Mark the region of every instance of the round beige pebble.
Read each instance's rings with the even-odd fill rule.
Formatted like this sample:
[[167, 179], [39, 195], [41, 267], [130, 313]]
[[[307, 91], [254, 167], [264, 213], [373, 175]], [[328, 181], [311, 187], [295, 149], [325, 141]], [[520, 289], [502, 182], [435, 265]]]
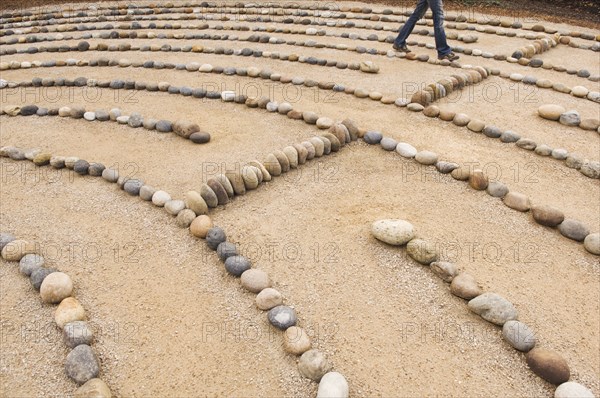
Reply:
[[68, 297], [61, 301], [56, 310], [54, 318], [57, 325], [62, 329], [67, 324], [71, 322], [77, 321], [81, 321], [85, 320], [86, 316], [85, 311], [83, 307], [78, 300], [72, 297]]
[[271, 286], [271, 282], [267, 273], [261, 270], [257, 269], [250, 269], [241, 274], [241, 283], [244, 288], [254, 293], [258, 293], [267, 288]]
[[295, 355], [300, 355], [307, 351], [311, 349], [311, 341], [305, 330], [296, 326], [292, 326], [285, 330], [284, 337], [284, 350], [289, 353]]
[[596, 255], [600, 255], [600, 233], [596, 232], [597, 233], [592, 233], [587, 235], [584, 240], [584, 246], [587, 251], [591, 253]]
[[206, 236], [209, 230], [213, 227], [213, 223], [210, 217], [206, 215], [200, 215], [193, 220], [189, 227], [190, 233], [194, 236], [204, 239]]
[[467, 115], [462, 113], [458, 113], [454, 116], [453, 120], [453, 124], [454, 124], [461, 127], [467, 126], [470, 121], [470, 117]]
[[320, 117], [316, 122], [316, 126], [320, 129], [329, 129], [334, 123], [335, 122], [331, 119], [326, 117]]
[[562, 113], [566, 112], [565, 108], [559, 105], [551, 104], [544, 104], [546, 105], [541, 105], [538, 109], [539, 116], [545, 119], [557, 121], [560, 117]]
[[112, 398], [112, 394], [109, 388], [105, 382], [98, 378], [94, 378], [89, 380], [77, 389], [74, 393], [74, 398]]
[[73, 284], [71, 279], [67, 274], [60, 272], [55, 272], [50, 274], [44, 279], [40, 288], [40, 295], [43, 302], [48, 303], [59, 303], [63, 300], [71, 295], [73, 290]]
[[257, 295], [255, 300], [258, 308], [262, 310], [269, 310], [279, 305], [283, 305], [283, 297], [281, 293], [275, 289], [269, 287], [264, 289]]
[[23, 240], [18, 239], [12, 241], [5, 245], [1, 252], [2, 258], [8, 261], [20, 261], [25, 255], [30, 254], [36, 254], [36, 245], [34, 242], [30, 242]]

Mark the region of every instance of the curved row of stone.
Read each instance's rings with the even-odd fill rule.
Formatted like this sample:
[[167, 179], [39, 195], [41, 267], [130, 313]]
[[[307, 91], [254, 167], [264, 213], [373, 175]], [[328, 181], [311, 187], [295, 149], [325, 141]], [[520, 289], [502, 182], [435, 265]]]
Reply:
[[[222, 174], [210, 179], [202, 186], [201, 193], [193, 191], [186, 193], [185, 200], [173, 200], [167, 192], [156, 189], [144, 183], [141, 179], [119, 176], [118, 170], [104, 167], [101, 163], [91, 163], [75, 157], [54, 156], [40, 151], [32, 160], [35, 165], [40, 167], [48, 165], [58, 169], [65, 167], [73, 170], [79, 175], [101, 176], [104, 180], [116, 184], [127, 193], [152, 203], [158, 207], [164, 207], [167, 212], [176, 218], [176, 222], [179, 227], [189, 229], [190, 234], [206, 241], [207, 246], [214, 251], [223, 262], [227, 273], [240, 278], [241, 284], [246, 290], [257, 294], [255, 302], [258, 309], [268, 311], [267, 319], [275, 327], [285, 332], [283, 345], [286, 352], [300, 357], [298, 363], [298, 369], [301, 375], [319, 383], [319, 391], [316, 397], [329, 397], [332, 391], [336, 397], [348, 397], [348, 385], [346, 379], [337, 372], [332, 372], [326, 357], [321, 351], [312, 348], [311, 340], [305, 330], [297, 326], [297, 317], [294, 309], [284, 304], [282, 294], [273, 288], [269, 276], [263, 271], [253, 267], [250, 261], [239, 253], [236, 244], [228, 241], [225, 232], [220, 228], [213, 225], [213, 221], [208, 215], [208, 203], [226, 204], [235, 195], [243, 195], [248, 190], [256, 189], [261, 182], [271, 180], [271, 175], [278, 176], [315, 157], [330, 153], [335, 144], [336, 138], [330, 135], [331, 142], [326, 135], [315, 138], [300, 145], [289, 146], [268, 156], [265, 164], [254, 161], [243, 167], [240, 172]], [[11, 155], [17, 153], [30, 152], [13, 147], [3, 147], [0, 151], [0, 156], [6, 156], [16, 160], [22, 160]], [[90, 172], [91, 167], [95, 170], [102, 168], [102, 173]], [[2, 234], [2, 243], [11, 241]], [[77, 312], [79, 318], [75, 321], [82, 321], [84, 316]], [[97, 379], [88, 384], [96, 384], [103, 383]], [[8, 253], [12, 254], [13, 250], [9, 246]], [[2, 257], [6, 258], [3, 250]]]
[[[241, 75], [273, 80], [274, 75], [278, 75], [275, 81], [283, 83], [302, 84], [306, 86], [350, 94], [360, 98], [366, 98], [386, 104], [393, 103], [400, 107], [406, 106], [410, 111], [421, 112], [428, 117], [437, 117], [441, 120], [451, 122], [470, 131], [483, 134], [490, 138], [496, 138], [505, 143], [514, 143], [517, 147], [534, 152], [540, 156], [551, 156], [555, 159], [564, 161], [566, 166], [577, 169], [584, 175], [591, 178], [600, 178], [600, 162], [590, 161], [561, 148], [554, 149], [546, 145], [536, 143], [511, 130], [503, 131], [494, 125], [486, 125], [484, 121], [473, 119], [464, 114], [440, 110], [436, 105], [425, 107], [429, 103], [451, 93], [455, 89], [461, 89], [465, 85], [479, 82], [488, 76], [486, 69], [479, 67], [466, 70], [466, 74], [455, 74], [436, 83], [431, 84], [423, 90], [414, 94], [410, 103], [402, 98], [396, 99], [385, 97], [380, 93], [359, 89], [345, 88], [332, 82], [320, 82], [305, 80], [300, 77], [288, 78], [267, 70], [251, 68], [242, 71], [238, 68], [222, 68], [225, 75]], [[157, 84], [123, 80], [101, 81], [80, 77], [68, 83], [83, 86], [95, 86], [116, 89], [130, 89], [166, 92], [199, 98], [220, 99], [230, 102], [246, 103], [248, 97], [231, 92], [208, 92], [201, 88], [177, 87], [163, 81]], [[188, 123], [179, 123], [183, 128], [176, 129], [182, 137], [191, 138], [193, 142], [202, 143], [210, 139], [210, 135], [199, 131], [199, 126]], [[48, 87], [56, 84], [56, 80], [51, 78], [35, 78], [28, 84], [22, 83], [11, 83], [13, 87], [30, 85]], [[189, 71], [199, 70], [208, 73], [214, 69], [211, 65], [187, 64], [185, 69]], [[98, 64], [111, 65], [110, 61], [106, 60]], [[9, 85], [0, 81], [0, 87]], [[268, 100], [264, 99], [265, 108]]]
[[600, 43], [595, 43], [591, 46], [584, 43], [578, 43], [567, 36], [561, 36], [559, 43], [569, 47], [572, 48], [578, 49], [589, 50], [596, 52], [600, 52]]
[[583, 243], [584, 247], [589, 253], [600, 256], [600, 232], [593, 232], [580, 220], [565, 218], [564, 212], [549, 206], [532, 204], [529, 198], [524, 194], [510, 190], [506, 185], [499, 181], [490, 181], [481, 169], [474, 169], [468, 166], [461, 166], [457, 163], [446, 161], [441, 161], [436, 153], [424, 150], [420, 151], [408, 143], [398, 142], [392, 138], [383, 136], [379, 131], [367, 131], [363, 138], [366, 143], [372, 145], [380, 145], [385, 151], [395, 151], [404, 158], [413, 159], [424, 166], [434, 166], [439, 173], [450, 174], [455, 180], [467, 182], [470, 188], [480, 191], [484, 190], [492, 197], [500, 198], [507, 207], [517, 211], [526, 213], [530, 211], [534, 219], [538, 224], [552, 228], [556, 228], [565, 237]]
[[[140, 30], [156, 29], [161, 30], [225, 30], [262, 32], [292, 34], [303, 34], [311, 36], [322, 36], [348, 38], [352, 40], [388, 42], [392, 42], [395, 37], [390, 35], [383, 37], [376, 34], [362, 34], [321, 30], [315, 28], [293, 29], [258, 26], [236, 25], [231, 26], [202, 24], [198, 25], [179, 25], [150, 23], [144, 26], [136, 22], [128, 24], [120, 24], [115, 27], [112, 23], [100, 27], [92, 26], [97, 29], [88, 29], [84, 26], [74, 26], [67, 31], [81, 32], [85, 30], [107, 30], [111, 32], [91, 33], [83, 33], [78, 36], [60, 33], [56, 35], [38, 36], [34, 35], [22, 36], [29, 32], [23, 32], [19, 38], [10, 36], [6, 39], [0, 39], [0, 45], [14, 45], [28, 43], [61, 41], [66, 40], [85, 40], [93, 38], [107, 39], [112, 38], [151, 38], [151, 34], [159, 38], [173, 38], [165, 35], [161, 36], [152, 32], [136, 32]], [[447, 32], [447, 39], [462, 41], [466, 43], [472, 43], [477, 41], [477, 36], [469, 35], [460, 35], [454, 32]], [[434, 37], [433, 31], [425, 30], [415, 30], [413, 34]]]
[[[257, 42], [272, 44], [283, 44], [321, 48], [330, 48], [336, 50], [346, 50], [375, 55], [395, 56], [395, 52], [388, 50], [367, 49], [361, 46], [352, 47], [345, 44], [328, 45], [312, 41], [304, 42], [291, 41], [265, 35], [261, 36], [252, 35], [247, 38], [240, 38], [236, 36], [203, 34], [205, 35], [185, 34], [155, 34], [151, 32], [135, 32], [136, 29], [143, 29], [140, 24], [132, 23], [128, 25], [118, 26], [122, 30], [130, 29], [135, 31], [128, 33], [114, 31], [91, 35], [86, 34], [76, 37], [72, 37], [73, 40], [93, 38], [115, 39], [138, 38], [180, 39], [189, 40], [193, 39], [230, 40]], [[526, 46], [513, 53], [511, 57], [500, 54], [495, 54], [478, 49], [471, 49], [458, 46], [453, 47], [454, 52], [513, 63], [536, 68], [547, 66], [546, 69], [552, 69], [558, 72], [564, 72], [594, 81], [600, 81], [600, 75], [593, 75], [586, 69], [575, 70], [558, 65], [554, 65], [536, 58], [529, 59], [534, 55], [557, 45], [560, 38], [557, 34], [554, 38], [547, 37], [537, 40], [531, 45]], [[340, 33], [339, 37], [347, 37], [351, 39], [355, 37], [361, 37], [365, 40], [393, 43], [395, 36], [380, 37], [374, 34], [366, 36], [354, 35], [347, 33]], [[21, 50], [7, 49], [3, 54], [24, 53], [35, 53], [41, 50], [37, 46]], [[289, 32], [293, 34], [303, 34], [311, 36], [319, 35], [320, 32], [313, 28]], [[29, 38], [13, 39], [5, 40], [10, 44], [15, 44], [20, 41], [33, 43], [39, 40], [34, 36]], [[422, 45], [428, 48], [434, 48], [432, 44], [419, 43], [415, 41], [410, 41], [409, 45]], [[66, 46], [50, 47], [50, 51], [68, 51]], [[188, 27], [201, 30], [212, 28], [207, 24]], [[470, 37], [457, 36], [457, 38], [467, 42], [473, 41]], [[72, 51], [85, 49], [86, 45], [82, 44], [78, 48], [70, 47]], [[425, 30], [425, 34], [433, 37], [433, 33]], [[243, 26], [237, 26], [238, 30], [244, 30]], [[453, 37], [452, 33], [448, 35], [449, 39]], [[166, 24], [170, 29], [175, 27]], [[106, 28], [112, 27], [109, 23]], [[41, 51], [46, 51], [43, 46]], [[65, 37], [59, 37], [61, 41]], [[267, 29], [263, 27], [260, 31]]]
[[[80, 46], [43, 47], [37, 47], [34, 53], [41, 52], [69, 52], [92, 51], [112, 51], [127, 52], [131, 51], [150, 52], [187, 52], [211, 54], [224, 55], [231, 55], [249, 57], [263, 57], [281, 61], [298, 62], [318, 66], [335, 67], [339, 69], [346, 69], [357, 70], [367, 73], [379, 73], [379, 67], [370, 61], [366, 61], [351, 63], [340, 61], [330, 60], [309, 56], [300, 56], [296, 54], [281, 54], [247, 48], [241, 49], [236, 49], [221, 47], [214, 48], [197, 45], [196, 46], [188, 45], [182, 47], [165, 44], [161, 46], [133, 46], [128, 43], [118, 45], [109, 45], [105, 43], [100, 43], [96, 45], [90, 45], [86, 42], [81, 42], [87, 44], [81, 44], [86, 50], [78, 48]], [[17, 69], [22, 67], [23, 63], [16, 61], [0, 63], [0, 70]], [[13, 49], [0, 49], [0, 55], [10, 54], [14, 54]], [[26, 61], [25, 66], [28, 68], [34, 65]], [[171, 64], [174, 68], [175, 64]]]
[[303, 376], [319, 383], [317, 398], [325, 398], [332, 397], [347, 398], [349, 394], [349, 386], [344, 376], [338, 372], [332, 371], [324, 353], [313, 348], [310, 338], [304, 329], [297, 326], [298, 320], [295, 310], [288, 305], [284, 305], [284, 300], [282, 294], [272, 287], [271, 281], [267, 273], [252, 266], [250, 260], [240, 254], [236, 244], [227, 240], [227, 235], [223, 229], [214, 225], [208, 216], [199, 216], [190, 225], [190, 234], [205, 240], [207, 246], [217, 254], [228, 274], [240, 279], [241, 286], [250, 292], [256, 294], [255, 302], [258, 309], [262, 311], [267, 311], [267, 319], [270, 324], [283, 332], [283, 346], [286, 352], [292, 355], [299, 356], [298, 365], [299, 373]]
[[[84, 107], [78, 106], [67, 106], [48, 108], [38, 106], [33, 104], [23, 106], [17, 105], [6, 105], [0, 109], [0, 115], [17, 116], [51, 116], [70, 117], [76, 119], [84, 119], [88, 121], [111, 121], [134, 128], [139, 128], [143, 126], [146, 130], [155, 130], [160, 133], [167, 133], [172, 132], [197, 144], [203, 144], [209, 142], [211, 137], [210, 134], [202, 130], [197, 124], [187, 121], [181, 120], [173, 122], [168, 120], [158, 120], [150, 118], [144, 118], [141, 114], [135, 112], [130, 115], [125, 115], [117, 108], [112, 109], [108, 112], [103, 110], [87, 111]], [[31, 86], [40, 87], [44, 83], [59, 86], [65, 85], [65, 79], [55, 79], [49, 78], [45, 79], [37, 78], [33, 78]], [[75, 79], [75, 86], [84, 86], [87, 82], [87, 78], [80, 78], [86, 81]], [[0, 80], [0, 89], [9, 86], [2, 80]], [[15, 154], [15, 156], [24, 156], [24, 154]]]
[[[575, 110], [567, 110], [561, 106], [552, 104], [543, 104], [538, 109], [538, 114], [540, 117], [548, 120], [557, 121], [562, 124], [568, 126], [575, 126], [585, 130], [590, 130], [600, 132], [600, 119], [594, 118], [590, 118], [582, 119], [579, 113]], [[582, 95], [585, 91], [581, 91]], [[578, 88], [579, 87], [575, 87], [574, 90]], [[585, 88], [581, 87], [579, 88], [583, 89]]]
[[[328, 4], [321, 6], [312, 6], [300, 11], [302, 5], [291, 3], [264, 3], [236, 4], [234, 8], [226, 4], [220, 6], [215, 3], [202, 2], [200, 3], [187, 3], [178, 7], [173, 4], [166, 3], [163, 9], [159, 9], [160, 5], [152, 7], [151, 5], [122, 5], [118, 7], [100, 7], [94, 6], [90, 9], [94, 14], [93, 18], [98, 18], [99, 10], [106, 9], [110, 10], [100, 17], [123, 15], [163, 14], [176, 13], [173, 8], [184, 8], [183, 13], [188, 15], [196, 13], [206, 14], [212, 12], [211, 8], [216, 8], [213, 12], [221, 14], [228, 13], [235, 14], [238, 18], [242, 15], [248, 14], [275, 15], [286, 15], [285, 10], [293, 9], [297, 11], [287, 13], [294, 16], [314, 17], [336, 19], [353, 19], [399, 23], [404, 23], [406, 19], [389, 17], [393, 15], [411, 16], [412, 10], [386, 9], [379, 11], [364, 7], [332, 6]], [[506, 19], [468, 18], [463, 15], [455, 15], [449, 14], [444, 17], [446, 21], [454, 22], [464, 25], [464, 29], [474, 30], [480, 27], [468, 26], [466, 22], [481, 25], [489, 25], [495, 27], [529, 30], [536, 32], [543, 32], [551, 34], [559, 32], [562, 36], [580, 37], [584, 39], [600, 41], [600, 36], [578, 32], [561, 31], [538, 24], [525, 26], [520, 22]], [[36, 14], [29, 12], [30, 17], [37, 15], [43, 20], [49, 20], [63, 17], [62, 13], [40, 13]], [[69, 14], [68, 18], [82, 18], [88, 15], [84, 8], [78, 12]], [[494, 34], [497, 30], [490, 28], [482, 28], [481, 32]], [[29, 19], [17, 17], [13, 23]], [[427, 13], [423, 19], [432, 19], [431, 13]], [[4, 24], [8, 23], [7, 18], [1, 18], [0, 23]], [[423, 23], [431, 25], [432, 21], [427, 21]], [[371, 14], [364, 16], [360, 16], [355, 14]], [[445, 25], [450, 29], [452, 24]], [[193, 9], [194, 5], [201, 9]], [[260, 9], [254, 12], [253, 8]], [[259, 10], [266, 7], [268, 10]], [[226, 7], [230, 7], [229, 13]], [[383, 17], [376, 15], [381, 13]]]
[[583, 175], [590, 178], [596, 179], [600, 179], [600, 161], [586, 159], [575, 153], [569, 153], [566, 149], [560, 148], [552, 148], [545, 144], [538, 144], [534, 141], [530, 139], [522, 137], [515, 131], [509, 130], [504, 131], [496, 126], [487, 124], [483, 121], [478, 119], [472, 119], [466, 114], [443, 109], [435, 105], [430, 105], [425, 108], [411, 103], [408, 108], [414, 111], [421, 111], [425, 116], [433, 118], [438, 118], [443, 121], [450, 122], [459, 127], [465, 127], [468, 131], [476, 133], [481, 133], [487, 137], [500, 140], [503, 143], [514, 143], [516, 147], [529, 151], [533, 151], [537, 155], [544, 157], [551, 157], [557, 160], [563, 161], [566, 167], [573, 168], [579, 171]]
[[[356, 137], [360, 137], [365, 130], [357, 127], [353, 129], [354, 133], [350, 133], [350, 128], [341, 123], [335, 123], [332, 119], [325, 117], [320, 117], [314, 112], [303, 112], [296, 110], [288, 103], [279, 104], [266, 97], [259, 98], [246, 98], [246, 107], [266, 109], [270, 112], [277, 113], [292, 119], [301, 120], [309, 124], [314, 124], [320, 129], [332, 129], [324, 137], [325, 152], [329, 141], [330, 150], [335, 152], [345, 144]], [[460, 180], [469, 180], [472, 187], [484, 191], [488, 186], [488, 180], [479, 169], [473, 178], [471, 171], [455, 170], [459, 165], [444, 161], [438, 162], [438, 155], [424, 150], [420, 156], [413, 147], [408, 144], [409, 150], [402, 155], [408, 158], [414, 157], [417, 162], [426, 165], [435, 165], [438, 171], [444, 173], [450, 173]], [[564, 236], [582, 243], [590, 232], [589, 228], [579, 221], [570, 219], [561, 227], [564, 216], [556, 224], [542, 224], [549, 226], [559, 226], [559, 230]], [[289, 155], [274, 154], [266, 159], [264, 166], [271, 175], [290, 168], [285, 163], [286, 158], [290, 162]], [[569, 167], [579, 168], [580, 172], [584, 164], [586, 165], [583, 172], [587, 173], [588, 167], [595, 178], [600, 178], [600, 162], [590, 162], [584, 163], [579, 156], [567, 156]], [[527, 212], [532, 208], [529, 199], [524, 195], [517, 193], [508, 196], [504, 203], [508, 206], [518, 211]], [[400, 154], [404, 153], [397, 149], [398, 145], [393, 139], [383, 139], [381, 133], [375, 132], [370, 132], [365, 135], [365, 142], [373, 144], [392, 141], [390, 145], [383, 146], [388, 150], [398, 150]], [[214, 98], [222, 98], [224, 102], [235, 102], [235, 92], [224, 92]], [[521, 139], [520, 147], [531, 150], [535, 149], [537, 145], [533, 141], [526, 139]], [[501, 198], [509, 193], [505, 186], [491, 192]], [[465, 124], [472, 123], [467, 115], [460, 115], [456, 123], [465, 126], [463, 116], [470, 120]], [[414, 111], [424, 111], [423, 105], [412, 103], [408, 107], [415, 105], [419, 107], [410, 108]], [[294, 147], [290, 148], [290, 155], [294, 157], [293, 148], [297, 149], [295, 153], [300, 160], [300, 149]], [[228, 195], [222, 195], [222, 204], [229, 202]], [[542, 223], [547, 221], [538, 221], [536, 217], [537, 211], [532, 211], [535, 220]], [[550, 213], [554, 214], [561, 211], [551, 209]], [[266, 167], [276, 166], [275, 170], [270, 170]], [[448, 119], [454, 121], [456, 114]], [[510, 136], [517, 135], [511, 132]]]
[[[65, 360], [65, 371], [68, 377], [80, 386], [74, 393], [75, 398], [109, 398], [113, 395], [105, 382], [98, 378], [100, 371], [100, 363], [92, 347], [94, 337], [92, 329], [88, 323], [85, 309], [73, 295], [74, 288], [72, 279], [67, 274], [46, 266], [46, 261], [40, 254], [40, 246], [34, 242], [20, 239], [9, 233], [0, 233], [0, 243], [1, 257], [8, 262], [18, 262], [20, 273], [29, 278], [34, 289], [39, 292], [42, 302], [49, 304], [58, 304], [54, 314], [54, 320], [58, 328], [62, 331], [65, 345], [71, 349]], [[33, 157], [34, 162], [38, 157]]]
[[478, 315], [484, 320], [502, 328], [502, 337], [509, 345], [518, 351], [524, 353], [527, 364], [531, 371], [548, 382], [557, 386], [554, 398], [581, 397], [594, 398], [593, 393], [586, 387], [576, 382], [570, 381], [571, 374], [567, 361], [559, 354], [553, 351], [539, 347], [534, 330], [525, 323], [518, 321], [518, 312], [512, 303], [497, 293], [483, 292], [475, 279], [471, 274], [459, 271], [458, 267], [454, 264], [441, 259], [436, 246], [426, 240], [418, 238], [413, 225], [406, 220], [389, 219], [376, 221], [372, 224], [371, 233], [377, 239], [389, 245], [404, 247], [409, 256], [416, 262], [427, 267], [449, 285], [450, 292], [457, 297], [468, 301], [467, 306], [469, 310]]
[[492, 75], [498, 76], [502, 78], [516, 82], [521, 82], [528, 85], [535, 85], [539, 88], [548, 89], [552, 89], [557, 92], [571, 95], [580, 98], [584, 98], [593, 102], [600, 103], [600, 92], [596, 91], [592, 91], [583, 86], [569, 87], [561, 83], [554, 83], [548, 79], [538, 79], [537, 77], [530, 75], [523, 75], [519, 73], [511, 73], [503, 72], [498, 69], [492, 68], [490, 71]]

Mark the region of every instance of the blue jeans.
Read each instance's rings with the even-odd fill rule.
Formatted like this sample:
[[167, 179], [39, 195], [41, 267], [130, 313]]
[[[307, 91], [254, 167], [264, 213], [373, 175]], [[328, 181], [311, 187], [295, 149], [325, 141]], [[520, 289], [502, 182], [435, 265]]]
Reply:
[[418, 20], [420, 20], [425, 14], [429, 6], [431, 9], [433, 14], [434, 32], [437, 52], [439, 57], [445, 56], [451, 52], [451, 48], [448, 46], [445, 32], [443, 27], [444, 21], [444, 14], [442, 0], [419, 0], [414, 11], [400, 31], [395, 43], [398, 47], [405, 45], [408, 37], [412, 32]]

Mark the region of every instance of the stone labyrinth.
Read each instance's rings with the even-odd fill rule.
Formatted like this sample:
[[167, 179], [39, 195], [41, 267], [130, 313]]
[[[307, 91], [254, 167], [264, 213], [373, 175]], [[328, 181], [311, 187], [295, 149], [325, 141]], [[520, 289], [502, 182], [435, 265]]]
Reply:
[[600, 395], [600, 58], [600, 33], [596, 30], [512, 16], [494, 16], [450, 10], [445, 23], [449, 43], [461, 58], [454, 63], [436, 60], [431, 14], [422, 19], [409, 39], [410, 54], [394, 52], [390, 44], [411, 10], [346, 2], [320, 3], [109, 2], [5, 11], [0, 17], [1, 315], [0, 383], [4, 396], [321, 396], [520, 396], [591, 397]]

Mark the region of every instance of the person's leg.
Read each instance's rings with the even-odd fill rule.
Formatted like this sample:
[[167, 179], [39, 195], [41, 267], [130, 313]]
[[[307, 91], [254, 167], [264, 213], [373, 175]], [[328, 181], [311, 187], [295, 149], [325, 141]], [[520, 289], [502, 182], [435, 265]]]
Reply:
[[442, 0], [427, 0], [432, 11], [433, 15], [434, 32], [437, 51], [438, 53], [438, 57], [442, 57], [450, 53], [451, 53], [451, 49], [447, 43], [444, 27], [444, 14]]
[[394, 43], [396, 46], [400, 47], [406, 45], [406, 41], [408, 37], [412, 32], [418, 20], [420, 20], [424, 15], [428, 8], [427, 0], [419, 0], [415, 9], [400, 31]]

